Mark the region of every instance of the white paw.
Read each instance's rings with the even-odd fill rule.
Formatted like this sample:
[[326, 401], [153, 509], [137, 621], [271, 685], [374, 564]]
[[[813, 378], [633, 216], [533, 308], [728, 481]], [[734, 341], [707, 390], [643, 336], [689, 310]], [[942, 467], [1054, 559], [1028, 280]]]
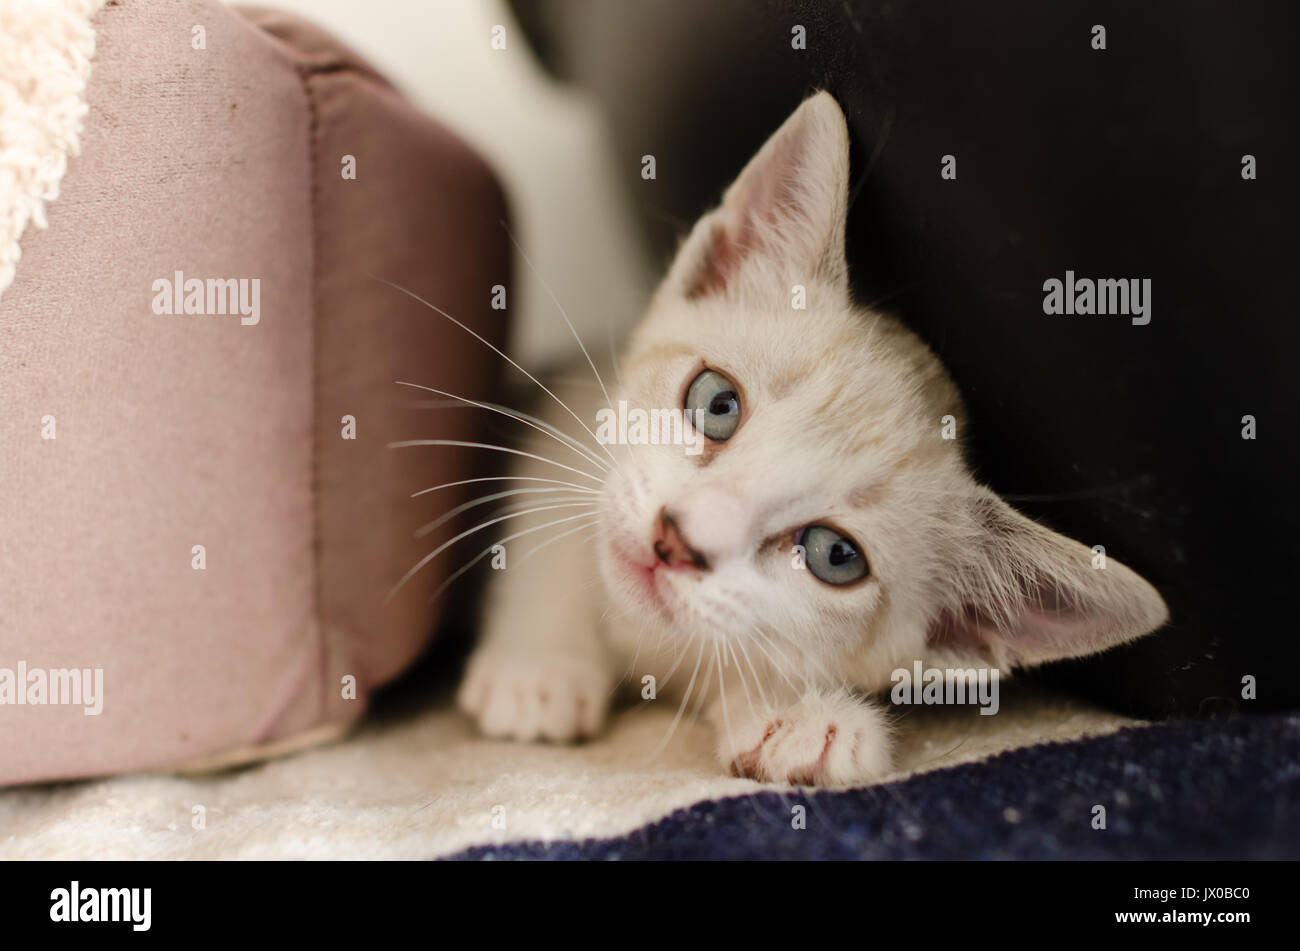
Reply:
[[734, 776], [804, 786], [849, 786], [866, 784], [880, 779], [890, 770], [890, 746], [888, 726], [881, 710], [839, 691], [811, 694], [777, 714], [732, 720], [729, 736], [726, 726], [718, 721], [720, 761]]
[[489, 736], [528, 740], [570, 741], [595, 735], [600, 729], [609, 703], [612, 680], [599, 659], [579, 653], [557, 653], [493, 647], [479, 649], [472, 656], [458, 694], [459, 707], [475, 718], [482, 732]]

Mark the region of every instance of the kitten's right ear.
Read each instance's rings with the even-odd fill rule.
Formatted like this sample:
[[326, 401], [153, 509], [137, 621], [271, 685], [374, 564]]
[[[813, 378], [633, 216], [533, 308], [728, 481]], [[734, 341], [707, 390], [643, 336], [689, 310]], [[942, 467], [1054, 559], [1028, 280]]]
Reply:
[[822, 91], [802, 103], [753, 158], [725, 194], [722, 205], [698, 221], [669, 272], [666, 285], [671, 292], [688, 299], [719, 295], [739, 300], [750, 294], [770, 294], [775, 285], [788, 292], [790, 284], [845, 280], [844, 233], [848, 205], [849, 139], [844, 114], [831, 94]]

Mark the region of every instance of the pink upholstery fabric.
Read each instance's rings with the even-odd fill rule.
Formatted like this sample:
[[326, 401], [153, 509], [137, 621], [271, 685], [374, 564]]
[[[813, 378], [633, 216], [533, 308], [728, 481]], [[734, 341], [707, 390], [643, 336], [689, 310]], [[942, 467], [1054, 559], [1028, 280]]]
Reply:
[[[402, 407], [414, 394], [393, 385], [405, 378], [481, 399], [490, 393], [498, 362], [465, 333], [367, 274], [404, 284], [498, 343], [505, 326], [489, 306], [491, 285], [508, 282], [503, 200], [489, 172], [467, 148], [414, 110], [365, 66], [323, 34], [276, 13], [240, 14], [212, 0], [148, 3], [125, 0], [100, 11], [82, 156], [72, 162], [46, 231], [28, 232], [17, 277], [0, 306], [0, 668], [103, 668], [103, 713], [88, 717], [78, 705], [0, 705], [0, 784], [164, 766], [357, 718], [371, 689], [400, 672], [424, 645], [439, 616], [428, 598], [455, 562], [435, 562], [385, 607], [388, 589], [435, 541], [412, 539], [415, 527], [466, 497], [455, 490], [411, 500], [413, 490], [471, 475], [468, 457], [458, 450], [388, 450], [390, 439], [481, 437], [473, 414], [417, 414]], [[153, 282], [179, 271], [190, 279], [260, 279], [260, 322], [245, 326], [237, 316], [158, 316]], [[357, 180], [340, 176], [343, 154], [357, 156]], [[356, 417], [356, 440], [341, 438], [343, 415]], [[340, 681], [356, 676], [358, 700], [344, 699]], [[190, 46], [195, 23], [206, 29], [206, 50]], [[196, 544], [206, 548], [206, 569], [191, 567]], [[41, 438], [45, 416], [55, 417], [56, 439]]]

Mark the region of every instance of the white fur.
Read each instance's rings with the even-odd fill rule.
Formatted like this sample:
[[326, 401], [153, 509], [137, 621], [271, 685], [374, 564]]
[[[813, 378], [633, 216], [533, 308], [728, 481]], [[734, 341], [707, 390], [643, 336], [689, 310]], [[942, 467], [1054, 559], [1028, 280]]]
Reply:
[[[940, 438], [944, 415], [964, 419], [959, 395], [935, 356], [897, 322], [852, 303], [843, 252], [849, 173], [848, 133], [839, 105], [824, 92], [806, 101], [753, 159], [716, 209], [695, 225], [626, 351], [617, 399], [645, 408], [679, 408], [688, 383], [705, 367], [722, 372], [742, 389], [742, 424], [730, 439], [692, 457], [674, 445], [625, 445], [599, 457], [608, 473], [571, 453], [564, 460], [603, 480], [591, 507], [594, 541], [579, 532], [557, 541], [543, 558], [495, 574], [483, 643], [473, 659], [460, 701], [491, 734], [571, 740], [593, 728], [563, 685], [572, 684], [586, 703], [627, 673], [638, 690], [647, 674], [666, 695], [708, 704], [722, 765], [744, 776], [782, 782], [845, 786], [869, 781], [889, 770], [889, 743], [882, 713], [860, 697], [889, 684], [890, 672], [920, 659], [932, 666], [1015, 666], [1092, 653], [1155, 630], [1168, 614], [1152, 586], [1113, 559], [1095, 570], [1091, 550], [1024, 518], [972, 478], [958, 442]], [[870, 562], [870, 577], [850, 587], [835, 588], [792, 566], [796, 532], [811, 524], [831, 524], [856, 541]], [[693, 547], [707, 557], [709, 570], [653, 570], [652, 528], [667, 505]], [[605, 402], [599, 388], [572, 387], [558, 394], [588, 421]], [[538, 478], [568, 478], [568, 474], [537, 462], [518, 471]], [[792, 308], [792, 285], [806, 287], [807, 310]], [[565, 448], [536, 441], [530, 451], [558, 458]], [[548, 420], [573, 432], [572, 418], [557, 407]], [[481, 698], [501, 690], [516, 699], [494, 704]], [[569, 513], [538, 512], [534, 526]]]

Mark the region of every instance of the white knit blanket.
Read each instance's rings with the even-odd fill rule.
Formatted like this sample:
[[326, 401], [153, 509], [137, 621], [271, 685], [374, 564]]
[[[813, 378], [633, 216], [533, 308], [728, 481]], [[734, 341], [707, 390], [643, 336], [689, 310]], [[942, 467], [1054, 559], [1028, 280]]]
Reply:
[[[204, 776], [141, 775], [0, 791], [0, 859], [65, 858], [359, 858], [424, 859], [450, 854], [471, 846], [527, 840], [551, 841], [620, 836], [696, 802], [773, 788], [724, 775], [713, 757], [711, 730], [702, 723], [682, 723], [662, 754], [648, 758], [669, 730], [674, 710], [634, 709], [620, 713], [599, 740], [580, 746], [516, 744], [481, 739], [468, 720], [439, 702], [423, 709], [385, 722], [370, 722], [342, 741], [236, 771]], [[1132, 721], [1008, 684], [997, 716], [980, 716], [975, 707], [919, 708], [902, 715], [898, 778], [980, 759], [1014, 747], [1112, 732]]]

